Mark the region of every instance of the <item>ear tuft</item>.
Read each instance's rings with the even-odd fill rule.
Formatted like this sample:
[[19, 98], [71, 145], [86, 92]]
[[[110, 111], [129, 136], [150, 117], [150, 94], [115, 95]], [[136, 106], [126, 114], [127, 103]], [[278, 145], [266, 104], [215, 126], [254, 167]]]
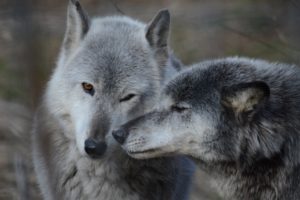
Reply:
[[79, 1], [75, 1], [75, 6], [77, 7], [77, 11], [80, 7], [80, 5]]
[[236, 117], [237, 116], [241, 116], [248, 115], [248, 117], [252, 115], [263, 105], [264, 101], [268, 99], [270, 95], [270, 89], [268, 85], [264, 82], [260, 81], [253, 81], [255, 82], [242, 83], [234, 85], [227, 87], [223, 87], [221, 93], [221, 102], [223, 106], [233, 111]]
[[[80, 18], [76, 19], [79, 20], [81, 24], [81, 35], [79, 36], [83, 37], [88, 31], [90, 26], [90, 20], [87, 13], [85, 11], [82, 7], [79, 1], [77, 0], [71, 0], [70, 3], [71, 4], [75, 5], [76, 9], [77, 12], [72, 14], [72, 12], [70, 12], [68, 18], [70, 17], [74, 17], [78, 16]], [[70, 8], [68, 8], [72, 10], [74, 9]]]
[[82, 8], [80, 3], [79, 0], [70, 0], [70, 2], [74, 5], [75, 5], [77, 11], [81, 10]]
[[168, 42], [169, 31], [170, 23], [170, 14], [168, 10], [166, 9], [158, 12], [158, 13], [153, 19], [147, 27], [146, 32], [146, 38], [148, 41], [151, 47], [158, 48], [166, 47]]

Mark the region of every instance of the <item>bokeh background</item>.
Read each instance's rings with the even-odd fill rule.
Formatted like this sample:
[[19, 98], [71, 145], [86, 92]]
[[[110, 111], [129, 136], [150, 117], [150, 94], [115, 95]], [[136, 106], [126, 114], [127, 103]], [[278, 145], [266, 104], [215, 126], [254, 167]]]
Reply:
[[[138, 19], [147, 22], [162, 8], [168, 8], [172, 14], [171, 46], [177, 56], [187, 65], [203, 60], [228, 56], [243, 56], [266, 59], [271, 61], [282, 62], [299, 65], [300, 61], [300, 0], [150, 0], [81, 0], [82, 4], [88, 12], [90, 16], [127, 15]], [[65, 27], [67, 0], [0, 0], [0, 199], [40, 199], [38, 191], [36, 187], [29, 154], [29, 146], [31, 119], [39, 98], [55, 64]], [[198, 170], [192, 192], [191, 199], [220, 199], [209, 185], [209, 177], [202, 172]]]

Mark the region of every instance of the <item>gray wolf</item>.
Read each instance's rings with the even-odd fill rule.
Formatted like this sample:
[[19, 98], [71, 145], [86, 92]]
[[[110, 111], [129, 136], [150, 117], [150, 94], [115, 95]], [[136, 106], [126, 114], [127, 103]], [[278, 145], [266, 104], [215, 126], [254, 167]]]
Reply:
[[93, 199], [114, 200], [118, 199], [127, 200], [183, 199], [187, 198], [189, 182], [193, 170], [191, 161], [183, 157], [168, 158], [139, 161], [130, 158], [121, 148], [111, 135], [111, 130], [131, 119], [143, 114], [153, 106], [159, 94], [159, 89], [171, 72], [175, 73], [175, 69], [170, 69], [175, 62], [180, 67], [177, 61], [169, 55], [168, 41], [170, 18], [168, 10], [160, 11], [148, 25], [124, 16], [109, 17], [90, 19], [78, 1], [71, 0], [68, 7], [67, 28], [58, 61], [35, 117], [32, 137], [33, 161], [40, 188], [44, 198], [49, 200], [66, 199]]
[[244, 58], [228, 58], [198, 63], [180, 74], [170, 81], [163, 89], [159, 102], [154, 110], [125, 124], [113, 132], [129, 155], [138, 159], [143, 159], [182, 154], [191, 156], [201, 168], [213, 177], [215, 185], [225, 199], [237, 199], [244, 200], [257, 199], [264, 200], [269, 199], [292, 200], [300, 199], [300, 97], [299, 93], [300, 87], [300, 69], [294, 66]]

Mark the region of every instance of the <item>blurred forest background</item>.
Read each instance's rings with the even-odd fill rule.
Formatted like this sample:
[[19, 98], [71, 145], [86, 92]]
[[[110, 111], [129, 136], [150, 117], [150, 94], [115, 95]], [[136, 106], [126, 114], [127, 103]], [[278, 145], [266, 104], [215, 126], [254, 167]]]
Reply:
[[[148, 22], [161, 8], [169, 8], [172, 16], [171, 47], [184, 64], [190, 64], [207, 59], [239, 55], [295, 64], [300, 64], [300, 0], [150, 0], [81, 0], [82, 4], [91, 16], [120, 15], [124, 14]], [[67, 0], [0, 0], [0, 199], [40, 199], [36, 186], [29, 155], [30, 121], [38, 100], [55, 64], [65, 28]], [[196, 177], [191, 199], [219, 199], [214, 192], [208, 185], [209, 180], [200, 170]], [[22, 174], [28, 174], [28, 179], [22, 180]], [[20, 197], [19, 192], [25, 195]]]

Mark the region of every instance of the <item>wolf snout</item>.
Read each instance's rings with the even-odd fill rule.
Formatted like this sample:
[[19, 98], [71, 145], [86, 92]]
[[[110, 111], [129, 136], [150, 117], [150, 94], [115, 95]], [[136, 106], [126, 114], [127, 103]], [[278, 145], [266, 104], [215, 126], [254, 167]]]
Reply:
[[97, 158], [101, 156], [105, 153], [107, 147], [106, 143], [102, 141], [98, 141], [94, 139], [90, 138], [85, 141], [85, 150], [88, 155], [93, 158]]
[[125, 141], [128, 135], [128, 131], [127, 131], [123, 128], [119, 128], [121, 129], [115, 130], [113, 131], [112, 134], [115, 139], [118, 143], [123, 144]]

